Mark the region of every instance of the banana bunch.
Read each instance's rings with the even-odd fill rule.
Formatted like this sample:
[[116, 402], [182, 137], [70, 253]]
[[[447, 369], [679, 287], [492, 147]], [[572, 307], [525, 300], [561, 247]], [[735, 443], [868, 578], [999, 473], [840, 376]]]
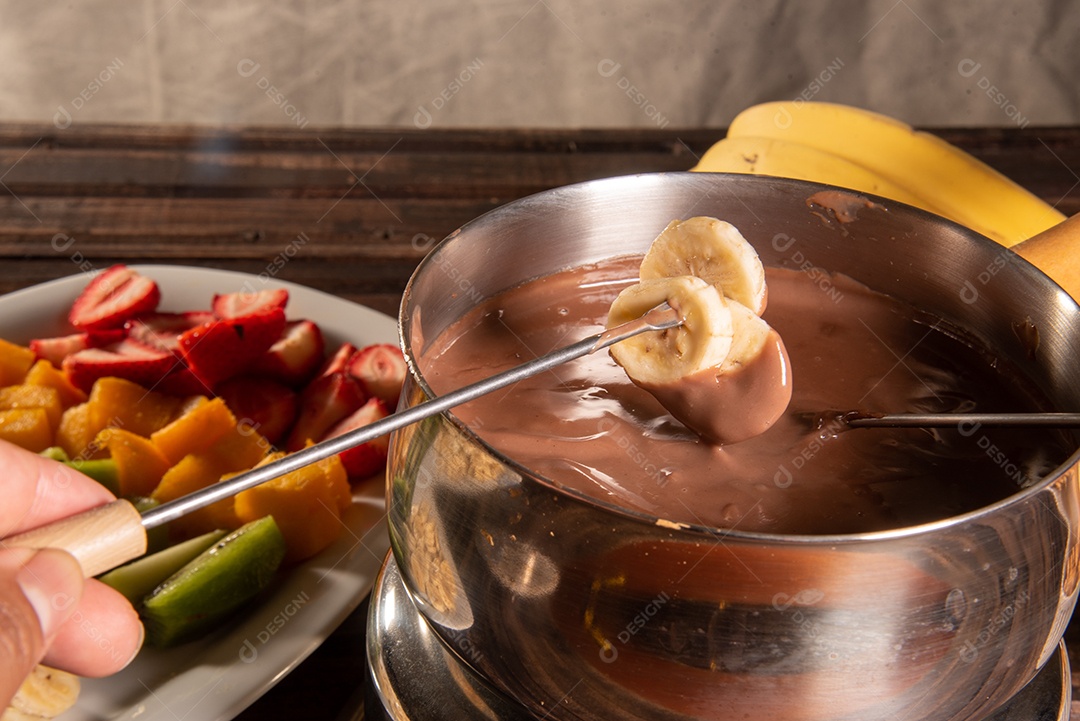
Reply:
[[693, 170], [779, 176], [819, 182], [894, 199], [944, 217], [972, 229], [1008, 247], [1062, 222], [1065, 216], [1033, 194], [960, 149], [931, 134], [923, 132], [890, 117], [849, 106], [815, 102], [770, 102], [747, 108], [732, 121], [727, 137], [710, 148]]
[[629, 322], [666, 301], [683, 318], [683, 325], [664, 331], [641, 334], [612, 346], [609, 352], [634, 383], [653, 394], [670, 413], [705, 440], [717, 444], [737, 442], [763, 432], [784, 413], [791, 396], [789, 364], [782, 340], [760, 316], [767, 302], [764, 268], [755, 250], [732, 225], [714, 218], [697, 217], [684, 221], [672, 221], [651, 245], [641, 264], [638, 283], [623, 290], [610, 305], [607, 328]]

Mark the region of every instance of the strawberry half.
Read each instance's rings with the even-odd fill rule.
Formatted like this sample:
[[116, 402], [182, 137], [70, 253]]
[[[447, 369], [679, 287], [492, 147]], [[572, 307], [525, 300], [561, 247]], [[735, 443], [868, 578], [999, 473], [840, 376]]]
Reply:
[[213, 395], [213, 389], [211, 388], [187, 368], [183, 365], [182, 361], [176, 360], [174, 355], [175, 362], [168, 374], [161, 379], [155, 389], [176, 396], [208, 396]]
[[179, 338], [182, 333], [198, 326], [215, 320], [214, 315], [206, 311], [193, 311], [181, 313], [152, 313], [142, 314], [125, 322], [124, 326], [131, 338], [150, 347], [177, 353], [179, 349]]
[[249, 315], [256, 315], [277, 309], [284, 310], [289, 298], [287, 290], [278, 288], [255, 291], [240, 291], [224, 294], [214, 294], [211, 307], [214, 315], [220, 319], [234, 319]]
[[264, 378], [249, 376], [237, 376], [223, 382], [218, 386], [217, 395], [222, 398], [241, 424], [259, 432], [272, 444], [277, 446], [294, 424], [299, 408], [299, 397], [289, 386]]
[[167, 374], [177, 361], [171, 353], [147, 347], [128, 338], [104, 347], [84, 349], [66, 357], [61, 365], [72, 384], [88, 393], [94, 382], [100, 378], [108, 376], [123, 378], [152, 389]]
[[141, 313], [153, 311], [160, 301], [160, 290], [154, 281], [123, 265], [114, 265], [94, 277], [75, 300], [69, 313], [68, 320], [76, 329], [95, 330], [121, 327], [127, 320]]
[[338, 372], [316, 377], [302, 392], [300, 413], [286, 443], [287, 450], [292, 451], [301, 449], [310, 441], [316, 441], [324, 436], [332, 426], [356, 411], [365, 403], [366, 397], [363, 390], [357, 382], [346, 374]]
[[392, 407], [396, 407], [407, 372], [407, 367], [401, 351], [398, 347], [390, 344], [373, 344], [360, 349], [348, 361], [347, 372], [360, 383], [368, 394], [379, 398]]
[[[389, 433], [346, 450], [338, 454], [349, 476], [350, 480], [354, 481], [370, 477], [384, 468], [388, 457]], [[388, 407], [380, 398], [372, 397], [366, 403], [353, 413], [333, 426], [326, 434], [322, 440], [336, 437], [355, 429], [363, 427], [390, 415]]]
[[350, 343], [345, 342], [323, 363], [316, 373], [316, 377], [326, 376], [336, 373], [347, 373], [348, 362], [357, 351], [356, 347]]
[[250, 371], [252, 375], [264, 376], [294, 387], [300, 387], [309, 381], [323, 359], [325, 348], [323, 336], [318, 326], [310, 320], [301, 320], [287, 323], [281, 336], [266, 353], [252, 364]]
[[280, 336], [285, 324], [285, 313], [280, 307], [265, 312], [232, 319], [212, 321], [183, 332], [178, 339], [180, 357], [191, 372], [210, 388], [214, 388], [220, 382], [244, 371], [258, 358], [265, 353]]
[[85, 332], [64, 336], [31, 340], [28, 347], [34, 352], [37, 359], [45, 359], [58, 368], [62, 366], [64, 359], [68, 356], [85, 349], [103, 347], [121, 340], [126, 336], [125, 331], [118, 329], [105, 331]]

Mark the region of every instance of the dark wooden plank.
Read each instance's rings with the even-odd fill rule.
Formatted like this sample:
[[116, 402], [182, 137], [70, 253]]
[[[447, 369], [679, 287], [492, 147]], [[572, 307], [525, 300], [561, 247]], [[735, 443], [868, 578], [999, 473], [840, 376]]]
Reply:
[[687, 170], [696, 162], [693, 156], [655, 155], [619, 153], [563, 154], [528, 152], [501, 154], [487, 151], [467, 154], [413, 153], [395, 149], [382, 153], [332, 152], [322, 149], [309, 152], [220, 154], [101, 150], [47, 151], [37, 149], [25, 154], [9, 149], [0, 151], [0, 168], [6, 168], [2, 182], [14, 196], [66, 196], [295, 197], [336, 198], [352, 187], [361, 186], [382, 197], [472, 197], [523, 195], [554, 186], [630, 172]]
[[39, 243], [61, 232], [98, 248], [127, 247], [152, 255], [198, 254], [202, 252], [248, 255], [290, 243], [300, 232], [327, 242], [327, 248], [367, 241], [377, 243], [422, 232], [442, 235], [503, 202], [501, 198], [424, 200], [378, 198], [360, 186], [342, 197], [299, 200], [266, 198], [224, 199], [165, 198], [161, 199], [0, 197], [0, 253], [47, 252]]
[[669, 154], [700, 153], [726, 133], [722, 128], [668, 129], [455, 129], [421, 130], [409, 128], [311, 128], [300, 131], [288, 128], [169, 126], [81, 124], [62, 130], [49, 125], [5, 123], [0, 126], [0, 146], [23, 150], [36, 146], [59, 149], [78, 148], [109, 148], [122, 151], [143, 149], [190, 150], [236, 153], [252, 151], [264, 152], [319, 151], [326, 145], [341, 151], [384, 151], [394, 145], [406, 152], [452, 151], [469, 153], [494, 152], [590, 153], [619, 151], [630, 153]]
[[[281, 130], [137, 129], [83, 125], [66, 131], [30, 126], [0, 129], [0, 181], [13, 195], [192, 197], [337, 197], [359, 182], [381, 197], [496, 197], [502, 201], [554, 186], [622, 173], [687, 169], [701, 152], [724, 134], [723, 130], [668, 131], [524, 130], [494, 132], [397, 130], [289, 132]], [[1035, 128], [1022, 130], [938, 129], [938, 133], [1070, 213], [1080, 206], [1080, 196], [1075, 187], [1080, 177], [1080, 145], [1074, 132], [1058, 128]]]
[[[298, 131], [273, 129], [77, 126], [64, 131], [32, 125], [0, 125], [0, 248], [0, 258], [6, 259], [0, 278], [0, 290], [9, 290], [72, 272], [76, 261], [96, 263], [149, 261], [209, 265], [259, 273], [303, 237], [286, 277], [390, 310], [430, 238], [440, 238], [481, 213], [534, 191], [598, 177], [691, 167], [699, 153], [724, 134], [723, 129], [675, 130], [472, 130], [424, 131], [388, 129]], [[1010, 175], [1068, 213], [1080, 211], [1080, 195], [1072, 168], [1080, 164], [1080, 134], [1073, 129], [1035, 128], [1026, 130], [942, 129], [935, 132]]]

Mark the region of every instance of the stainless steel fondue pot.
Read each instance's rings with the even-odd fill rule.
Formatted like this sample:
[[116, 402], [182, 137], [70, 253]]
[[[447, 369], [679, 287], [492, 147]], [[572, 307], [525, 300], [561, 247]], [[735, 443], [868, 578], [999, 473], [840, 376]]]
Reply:
[[[575, 494], [493, 450], [449, 413], [396, 432], [391, 447], [388, 494], [391, 547], [405, 587], [431, 629], [473, 669], [538, 717], [556, 719], [979, 719], [1015, 695], [1054, 653], [1076, 602], [1078, 570], [1077, 454], [1039, 482], [992, 506], [928, 524], [875, 533], [827, 536], [754, 534], [675, 523]], [[484, 298], [557, 270], [643, 251], [671, 219], [709, 214], [730, 221], [756, 247], [765, 265], [840, 272], [964, 328], [1028, 375], [1063, 411], [1080, 408], [1080, 307], [1036, 267], [971, 231], [907, 206], [799, 181], [723, 174], [674, 173], [612, 178], [548, 191], [501, 207], [464, 226], [438, 245], [420, 265], [405, 291], [400, 330], [410, 368], [406, 402], [416, 403], [431, 394], [418, 361], [430, 341]]]

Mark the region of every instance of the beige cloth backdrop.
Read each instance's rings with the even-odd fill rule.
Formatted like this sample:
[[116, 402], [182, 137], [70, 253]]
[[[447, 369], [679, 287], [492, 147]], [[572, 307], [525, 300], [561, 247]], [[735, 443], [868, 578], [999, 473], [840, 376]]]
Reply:
[[0, 0], [0, 120], [42, 120], [62, 127], [94, 121], [315, 126], [592, 126], [723, 126], [743, 107], [766, 100], [801, 98], [859, 104], [922, 125], [1040, 125], [1080, 123], [1080, 4], [1075, 0], [1012, 1], [998, 0], [803, 0], [684, 0], [666, 3], [641, 0], [456, 0], [452, 2], [424, 0], [89, 0], [71, 3], [30, 0]]

